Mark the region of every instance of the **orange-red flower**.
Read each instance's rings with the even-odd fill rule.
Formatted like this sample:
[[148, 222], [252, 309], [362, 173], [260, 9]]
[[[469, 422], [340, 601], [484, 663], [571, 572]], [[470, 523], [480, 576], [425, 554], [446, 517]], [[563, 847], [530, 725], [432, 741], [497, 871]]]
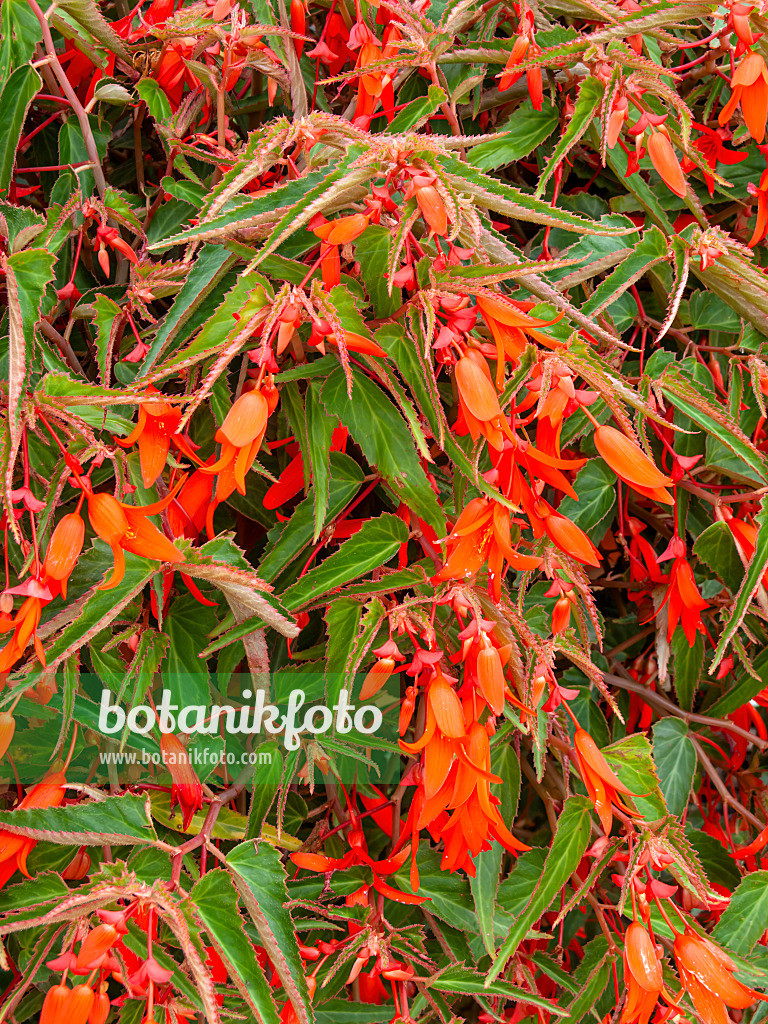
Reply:
[[620, 431], [608, 425], [603, 425], [596, 428], [594, 436], [595, 445], [600, 455], [618, 477], [641, 494], [655, 501], [666, 504], [673, 504], [673, 498], [665, 488], [672, 484], [672, 479], [661, 472], [637, 444]]
[[264, 383], [262, 387], [243, 392], [232, 406], [221, 427], [217, 431], [214, 439], [221, 444], [220, 457], [214, 464], [201, 467], [203, 473], [218, 475], [215, 498], [208, 508], [206, 523], [209, 536], [213, 536], [213, 517], [216, 507], [230, 496], [236, 488], [240, 494], [246, 494], [245, 477], [255, 459], [263, 440], [269, 415], [276, 408], [279, 396], [274, 385]]
[[[37, 840], [0, 829], [0, 889], [17, 869], [30, 878], [26, 865], [28, 854], [36, 844]], [[56, 807], [60, 806], [63, 800], [66, 788], [66, 777], [62, 771], [50, 773], [43, 781], [32, 787], [20, 802], [17, 809], [23, 810]]]
[[202, 785], [191, 763], [187, 749], [174, 733], [163, 733], [160, 740], [160, 748], [164, 765], [168, 768], [172, 778], [171, 809], [177, 802], [181, 808], [183, 819], [183, 829], [187, 829], [196, 811], [202, 807], [203, 800]]
[[757, 199], [757, 215], [755, 227], [752, 236], [747, 245], [752, 248], [763, 240], [768, 229], [768, 169], [762, 172], [759, 185], [755, 186], [751, 181], [748, 185], [748, 192], [752, 197]]
[[505, 363], [508, 358], [515, 366], [527, 345], [527, 336], [550, 348], [562, 348], [562, 343], [539, 331], [538, 328], [550, 326], [560, 321], [564, 314], [561, 312], [549, 321], [531, 316], [526, 312], [536, 304], [528, 302], [515, 303], [511, 300], [490, 297], [486, 295], [477, 295], [476, 302], [481, 314], [496, 343], [497, 355], [496, 386], [500, 389], [503, 383]]
[[455, 372], [461, 418], [475, 442], [482, 434], [493, 448], [501, 451], [505, 435], [511, 440], [513, 436], [508, 423], [501, 411], [497, 394], [491, 380], [490, 370], [484, 357], [478, 350], [472, 349], [457, 361]]
[[728, 102], [721, 111], [718, 119], [720, 126], [725, 126], [739, 103], [749, 133], [756, 142], [762, 143], [765, 135], [766, 120], [768, 116], [768, 70], [763, 57], [758, 53], [752, 52], [747, 54], [736, 69], [731, 82], [732, 93]]
[[654, 943], [645, 928], [638, 921], [633, 921], [629, 926], [625, 935], [623, 956], [624, 966], [624, 978], [627, 988], [627, 994], [619, 1024], [647, 1024], [663, 989], [663, 980], [661, 964], [656, 955]]
[[451, 580], [467, 580], [478, 571], [487, 560], [488, 566], [489, 587], [497, 602], [501, 595], [501, 579], [505, 572], [504, 563], [518, 570], [536, 569], [541, 563], [541, 558], [521, 554], [512, 547], [510, 539], [510, 510], [486, 497], [478, 497], [471, 500], [463, 510], [447, 540], [447, 556], [445, 564], [431, 580], [435, 583]]
[[673, 952], [681, 980], [693, 1003], [697, 1014], [705, 1024], [726, 1024], [729, 1018], [725, 1006], [742, 1010], [751, 1006], [758, 1000], [766, 1000], [764, 996], [742, 984], [733, 975], [737, 965], [715, 944], [686, 929], [686, 934], [675, 936]]
[[666, 185], [677, 195], [683, 198], [685, 197], [687, 188], [684, 174], [665, 129], [660, 127], [650, 133], [647, 143], [647, 152], [653, 166]]
[[332, 221], [314, 224], [312, 231], [321, 241], [321, 259], [320, 263], [324, 287], [329, 290], [340, 283], [340, 246], [351, 242], [360, 236], [368, 226], [369, 220], [369, 215], [357, 213]]
[[87, 494], [89, 520], [96, 534], [111, 547], [114, 558], [114, 569], [109, 579], [100, 585], [100, 589], [112, 589], [119, 585], [125, 574], [125, 551], [144, 557], [172, 563], [184, 562], [184, 557], [175, 545], [149, 521], [147, 517], [157, 514], [166, 508], [176, 495], [176, 489], [163, 500], [144, 506], [131, 506], [117, 500], [113, 495], [106, 493]]
[[75, 512], [64, 515], [57, 525], [51, 537], [42, 569], [42, 575], [53, 596], [59, 595], [65, 599], [68, 580], [82, 551], [85, 533], [85, 524], [79, 513]]
[[706, 628], [701, 618], [701, 612], [710, 606], [702, 597], [696, 585], [692, 568], [684, 556], [675, 558], [670, 575], [669, 586], [659, 611], [667, 605], [667, 638], [671, 641], [678, 624], [682, 622], [683, 629], [690, 646], [694, 645], [697, 632], [706, 634]]
[[574, 735], [574, 743], [576, 759], [582, 779], [598, 814], [606, 836], [610, 834], [613, 820], [613, 805], [626, 814], [631, 815], [635, 813], [620, 800], [618, 794], [633, 795], [631, 790], [624, 786], [609, 766], [594, 740], [584, 729], [577, 728]]
[[[725, 140], [724, 136], [730, 137], [730, 132], [723, 128], [715, 129], [694, 122], [693, 127], [703, 134], [692, 144], [692, 148], [697, 150], [711, 169], [715, 170], [718, 162], [728, 166], [735, 165], [747, 159], [749, 153], [727, 149], [724, 144]], [[711, 197], [714, 192], [714, 178], [704, 171], [703, 175]], [[696, 166], [692, 160], [686, 157], [682, 162], [683, 171], [689, 173]]]
[[[190, 454], [189, 446], [176, 432], [182, 414], [180, 409], [161, 398], [139, 404], [137, 425], [131, 433], [123, 439], [115, 438], [116, 443], [126, 448], [138, 442], [143, 485], [148, 488], [152, 486], [160, 475], [165, 465], [172, 441], [186, 454]], [[145, 392], [156, 396], [161, 394], [156, 388], [149, 386]]]
[[350, 848], [342, 858], [332, 858], [321, 854], [297, 852], [290, 855], [291, 859], [296, 866], [307, 870], [329, 874], [338, 870], [345, 870], [354, 865], [362, 865], [371, 869], [373, 876], [373, 885], [377, 892], [389, 899], [399, 903], [410, 904], [422, 904], [426, 898], [396, 889], [385, 882], [382, 876], [395, 874], [407, 859], [411, 848], [407, 846], [391, 857], [381, 860], [374, 860], [370, 857], [364, 832], [354, 806], [350, 803], [349, 810], [351, 828], [347, 836]]

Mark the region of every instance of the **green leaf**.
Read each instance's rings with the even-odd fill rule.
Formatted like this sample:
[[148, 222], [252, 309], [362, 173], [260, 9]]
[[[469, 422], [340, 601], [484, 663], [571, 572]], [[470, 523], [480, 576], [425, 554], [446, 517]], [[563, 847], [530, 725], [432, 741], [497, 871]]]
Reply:
[[[499, 883], [503, 851], [498, 842], [492, 842], [489, 850], [483, 851], [475, 858], [476, 875], [470, 878], [470, 885], [484, 946], [490, 956], [495, 956], [494, 923], [494, 914], [496, 894]], [[477, 980], [482, 988], [483, 979], [479, 975]]]
[[169, 120], [172, 115], [172, 109], [165, 93], [154, 79], [146, 77], [139, 80], [135, 87], [139, 96], [146, 104], [150, 114], [156, 121], [165, 122]]
[[96, 332], [96, 346], [100, 378], [103, 385], [108, 388], [111, 379], [114, 344], [123, 316], [121, 309], [113, 300], [102, 294], [96, 294], [94, 321]]
[[693, 550], [697, 557], [710, 568], [727, 587], [734, 593], [738, 592], [744, 577], [744, 568], [738, 553], [731, 531], [726, 522], [720, 521], [709, 525], [697, 538], [693, 546]]
[[652, 266], [667, 259], [667, 249], [666, 238], [656, 226], [652, 226], [644, 234], [642, 238], [634, 247], [630, 255], [605, 279], [599, 284], [580, 310], [586, 316], [593, 317], [602, 312], [637, 281]]
[[266, 741], [255, 750], [260, 756], [255, 766], [252, 784], [252, 794], [246, 833], [246, 839], [258, 838], [261, 834], [264, 824], [278, 791], [283, 772], [283, 757], [281, 749], [277, 741]]
[[534, 109], [530, 99], [526, 99], [515, 111], [506, 123], [500, 128], [498, 137], [473, 147], [470, 158], [471, 163], [483, 171], [489, 171], [522, 160], [547, 139], [559, 124], [560, 117], [559, 108], [545, 103], [539, 111]]
[[687, 725], [678, 718], [668, 717], [657, 722], [653, 729], [653, 757], [659, 779], [660, 787], [670, 814], [681, 816], [688, 803], [695, 773], [697, 760], [695, 750], [689, 738]]
[[651, 746], [646, 736], [640, 732], [623, 738], [606, 747], [602, 751], [606, 759], [619, 778], [635, 795], [625, 798], [648, 820], [658, 819], [666, 815], [667, 810], [659, 784], [653, 759]]
[[394, 288], [391, 296], [388, 291], [388, 283], [385, 277], [389, 256], [391, 237], [389, 230], [382, 225], [371, 224], [355, 242], [355, 257], [360, 263], [362, 280], [372, 304], [376, 318], [383, 319], [392, 316], [400, 307], [402, 300], [401, 289]]
[[246, 842], [234, 848], [227, 856], [227, 863], [234, 872], [234, 882], [259, 934], [261, 941], [281, 980], [301, 1024], [309, 1024], [314, 1018], [293, 921], [285, 905], [288, 900], [285, 872], [278, 851], [266, 843]]
[[[305, 405], [307, 442], [312, 490], [314, 525], [312, 541], [316, 543], [329, 515], [329, 486], [334, 473], [329, 456], [335, 424], [325, 413], [320, 403], [320, 387], [316, 381], [310, 381], [305, 396]], [[330, 513], [331, 518], [339, 513]]]
[[0, 812], [0, 827], [9, 832], [63, 845], [78, 845], [100, 846], [104, 844], [129, 845], [156, 842], [156, 837], [148, 811], [148, 798], [143, 795], [126, 794], [121, 796], [109, 797], [101, 801], [75, 804], [64, 807], [20, 809]]
[[36, 70], [29, 65], [24, 65], [12, 73], [5, 84], [0, 95], [0, 108], [3, 112], [3, 122], [5, 126], [0, 137], [0, 195], [7, 193], [13, 174], [17, 148], [28, 109], [35, 95], [42, 87], [42, 79]]
[[587, 847], [591, 832], [591, 804], [586, 798], [574, 796], [566, 800], [559, 818], [555, 835], [544, 864], [543, 872], [531, 892], [527, 903], [519, 915], [513, 919], [509, 933], [487, 976], [485, 984], [489, 986], [496, 980], [531, 928], [548, 908], [578, 865]]
[[768, 870], [754, 871], [743, 879], [731, 897], [728, 906], [723, 913], [713, 932], [713, 938], [738, 954], [745, 955], [751, 952], [764, 933], [768, 916]]
[[675, 363], [666, 367], [659, 381], [664, 396], [668, 398], [674, 407], [686, 415], [704, 431], [717, 439], [747, 464], [762, 481], [768, 481], [768, 470], [765, 456], [758, 451], [741, 429], [723, 408], [714, 404], [711, 395], [704, 386], [685, 374]]
[[375, 597], [369, 602], [363, 615], [363, 605], [358, 599], [340, 598], [329, 604], [326, 614], [326, 621], [328, 628], [328, 641], [325, 667], [326, 677], [326, 702], [328, 707], [333, 707], [338, 700], [342, 688], [351, 692], [355, 673], [366, 653], [372, 644], [385, 615], [385, 606]]
[[402, 520], [392, 514], [383, 514], [378, 517], [365, 521], [358, 532], [347, 540], [319, 566], [309, 571], [283, 594], [283, 602], [288, 609], [294, 610], [321, 597], [325, 594], [386, 564], [408, 538], [408, 530]]
[[742, 878], [735, 863], [721, 843], [715, 838], [687, 824], [685, 832], [685, 837], [698, 856], [707, 878], [711, 883], [723, 886], [729, 890], [734, 890]]
[[231, 979], [248, 1006], [262, 1024], [278, 1024], [279, 1018], [269, 985], [256, 956], [256, 950], [244, 930], [239, 907], [237, 894], [230, 875], [222, 869], [215, 869], [207, 872], [191, 890], [190, 903], [226, 966]]
[[573, 485], [578, 497], [578, 502], [566, 494], [558, 507], [559, 511], [583, 529], [595, 543], [600, 543], [616, 506], [617, 499], [616, 476], [602, 459], [596, 458], [589, 461], [579, 472]]
[[[286, 522], [277, 525], [268, 535], [269, 546], [258, 568], [259, 575], [267, 582], [275, 580], [308, 545], [314, 541], [317, 531], [315, 495], [313, 493], [300, 503]], [[330, 459], [330, 479], [329, 498], [322, 526], [327, 518], [333, 519], [341, 513], [357, 494], [363, 478], [363, 471], [350, 457], [342, 453], [332, 453]]]
[[673, 636], [671, 645], [674, 658], [674, 671], [673, 680], [679, 706], [685, 710], [692, 710], [695, 696], [703, 669], [704, 657], [704, 640], [702, 635], [697, 633], [693, 646], [689, 645], [688, 640], [683, 631], [678, 629]]
[[[234, 262], [234, 257], [222, 247], [213, 245], [203, 246], [188, 275], [160, 326], [154, 341], [141, 366], [139, 378], [145, 377], [157, 360], [172, 343], [185, 325], [194, 326], [194, 321], [190, 322], [194, 312], [199, 308], [205, 299], [221, 281], [222, 277]], [[207, 316], [195, 324], [199, 329], [205, 321]]]
[[595, 1024], [603, 1017], [596, 1005], [605, 990], [612, 975], [612, 966], [618, 958], [618, 952], [608, 952], [606, 940], [602, 935], [598, 935], [585, 946], [583, 958], [574, 972], [573, 978], [579, 985], [579, 990], [571, 1001], [564, 1009], [569, 1016], [569, 1024], [580, 1024], [583, 1020], [588, 1020]]
[[582, 80], [572, 114], [562, 135], [541, 174], [534, 194], [539, 198], [543, 195], [547, 182], [561, 161], [586, 132], [605, 96], [605, 84], [598, 78], [590, 76]]
[[32, 58], [36, 44], [42, 41], [42, 31], [39, 21], [25, 0], [2, 0], [0, 15], [0, 91], [4, 85], [12, 69], [19, 68]]
[[739, 628], [754, 596], [761, 585], [768, 563], [768, 498], [764, 495], [761, 501], [761, 507], [755, 518], [758, 531], [755, 542], [755, 549], [747, 568], [741, 587], [736, 595], [729, 615], [722, 632], [710, 666], [710, 672], [719, 664], [729, 644]]
[[411, 131], [428, 119], [431, 114], [443, 103], [448, 99], [444, 90], [438, 86], [429, 85], [427, 96], [417, 98], [409, 103], [394, 117], [385, 130], [384, 135], [391, 135], [403, 134]]
[[360, 447], [371, 468], [379, 472], [398, 497], [431, 526], [440, 537], [445, 534], [445, 520], [416, 452], [410, 433], [402, 417], [382, 389], [356, 368], [352, 369], [353, 388], [352, 397], [348, 397], [344, 370], [340, 367], [330, 374], [322, 388], [321, 401], [330, 415], [341, 420]]
[[498, 996], [504, 999], [527, 1003], [540, 1007], [558, 1016], [565, 1016], [566, 1012], [551, 1001], [504, 981], [494, 981], [489, 985], [481, 974], [461, 965], [452, 965], [433, 977], [427, 987], [443, 992], [455, 992], [465, 994], [476, 994], [488, 996]]

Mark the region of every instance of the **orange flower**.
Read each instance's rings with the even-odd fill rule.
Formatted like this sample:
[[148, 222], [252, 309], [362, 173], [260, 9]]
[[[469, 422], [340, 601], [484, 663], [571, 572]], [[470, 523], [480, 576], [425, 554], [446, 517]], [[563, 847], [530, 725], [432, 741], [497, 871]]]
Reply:
[[[148, 488], [152, 486], [160, 475], [166, 463], [172, 441], [190, 457], [189, 445], [175, 433], [182, 416], [181, 410], [162, 399], [139, 404], [137, 427], [125, 439], [115, 438], [116, 443], [125, 448], [130, 447], [133, 443], [138, 442], [143, 485]], [[156, 388], [149, 386], [146, 390], [146, 394], [161, 394]]]
[[460, 412], [473, 440], [477, 440], [482, 434], [491, 446], [499, 451], [503, 449], [504, 435], [512, 439], [512, 434], [506, 419], [502, 414], [496, 392], [493, 386], [487, 362], [479, 351], [472, 349], [458, 360], [455, 369], [455, 377], [458, 391]]
[[574, 523], [569, 519], [553, 509], [543, 499], [539, 499], [535, 506], [535, 512], [543, 521], [544, 529], [550, 539], [559, 549], [581, 563], [597, 567], [602, 559], [600, 553], [586, 534]]
[[603, 755], [590, 735], [583, 729], [577, 727], [574, 737], [576, 759], [582, 779], [598, 814], [606, 836], [610, 834], [613, 820], [612, 804], [629, 816], [635, 813], [620, 800], [617, 794], [633, 795], [631, 791], [622, 783], [608, 765]]
[[627, 988], [627, 996], [620, 1020], [620, 1024], [647, 1024], [656, 1006], [663, 987], [662, 967], [656, 956], [654, 944], [645, 928], [638, 921], [633, 921], [629, 926], [625, 935], [623, 956], [624, 966], [624, 977]]
[[702, 597], [696, 585], [692, 569], [685, 557], [676, 557], [672, 567], [668, 589], [659, 610], [668, 605], [667, 637], [670, 642], [678, 625], [681, 621], [689, 646], [694, 646], [697, 632], [706, 634], [706, 628], [701, 618], [701, 612], [710, 606]]
[[673, 947], [673, 952], [681, 980], [692, 1000], [697, 1014], [705, 1024], [723, 1024], [728, 1021], [726, 1006], [738, 1009], [745, 1009], [766, 997], [742, 984], [732, 976], [737, 966], [725, 953], [712, 943], [688, 929], [685, 934], [676, 936]]
[[343, 217], [334, 221], [328, 221], [318, 224], [312, 228], [313, 233], [321, 240], [321, 269], [324, 287], [328, 291], [340, 283], [340, 246], [349, 243], [359, 237], [367, 227], [369, 222], [369, 215], [358, 214]]
[[30, 639], [32, 639], [37, 656], [44, 668], [46, 664], [43, 647], [36, 631], [40, 621], [42, 610], [47, 601], [35, 596], [29, 596], [23, 603], [12, 620], [8, 621], [0, 621], [0, 633], [13, 630], [13, 636], [0, 653], [0, 674], [9, 672], [13, 666], [22, 656]]
[[433, 584], [449, 580], [466, 580], [479, 570], [487, 560], [488, 566], [489, 587], [496, 601], [501, 598], [501, 579], [505, 572], [504, 565], [505, 561], [513, 568], [523, 571], [538, 568], [542, 558], [521, 554], [512, 548], [510, 540], [510, 511], [498, 503], [484, 497], [478, 497], [471, 500], [463, 510], [447, 540], [447, 556], [445, 564], [432, 578]]
[[85, 525], [79, 513], [75, 512], [64, 515], [57, 525], [51, 537], [42, 569], [42, 574], [53, 596], [60, 594], [62, 598], [66, 599], [67, 582], [82, 551], [85, 533]]
[[[489, 738], [485, 727], [474, 721], [469, 730], [465, 748], [467, 756], [458, 761], [454, 782], [451, 786], [447, 808], [454, 812], [440, 831], [445, 844], [441, 865], [441, 869], [452, 871], [462, 867], [474, 878], [474, 865], [470, 859], [475, 857], [484, 849], [489, 849], [489, 839], [495, 839], [511, 853], [515, 854], [531, 849], [527, 845], [517, 840], [504, 824], [498, 809], [498, 799], [490, 794], [491, 771]], [[437, 809], [433, 802], [430, 813]]]
[[44, 1000], [40, 1017], [40, 1024], [59, 1024], [66, 1019], [64, 1015], [64, 1010], [70, 994], [70, 989], [65, 985], [57, 985], [49, 989]]
[[763, 142], [768, 111], [768, 69], [763, 58], [759, 53], [751, 52], [746, 55], [735, 71], [731, 84], [732, 93], [730, 99], [719, 115], [718, 121], [721, 127], [728, 122], [737, 105], [741, 104], [742, 113], [749, 133], [758, 144]]
[[114, 558], [114, 568], [110, 579], [102, 583], [99, 589], [109, 590], [119, 585], [125, 574], [125, 551], [164, 562], [178, 563], [184, 561], [184, 555], [146, 518], [158, 513], [167, 507], [175, 496], [181, 483], [165, 499], [145, 506], [131, 506], [117, 500], [113, 495], [106, 493], [87, 494], [89, 519], [95, 533], [111, 547]]
[[665, 131], [661, 128], [652, 132], [647, 142], [647, 152], [653, 166], [666, 185], [677, 195], [684, 199], [687, 187], [684, 175], [669, 138]]
[[534, 303], [516, 303], [479, 294], [475, 299], [482, 316], [496, 343], [497, 355], [496, 386], [501, 389], [504, 378], [505, 362], [507, 358], [515, 365], [525, 349], [527, 342], [526, 335], [550, 348], [563, 347], [561, 343], [537, 330], [537, 328], [550, 326], [560, 321], [564, 314], [560, 312], [554, 319], [547, 321], [528, 315], [527, 310], [533, 307]]
[[0, 713], [0, 759], [4, 757], [12, 741], [15, 731], [15, 720], [12, 713], [4, 711]]
[[202, 785], [191, 763], [187, 749], [174, 733], [163, 733], [160, 740], [160, 747], [163, 763], [168, 769], [172, 778], [171, 809], [177, 802], [182, 810], [183, 820], [183, 829], [187, 829], [196, 811], [202, 807], [203, 800]]
[[671, 478], [663, 474], [637, 444], [620, 431], [610, 426], [604, 425], [596, 428], [594, 436], [595, 445], [600, 455], [619, 478], [641, 494], [655, 501], [670, 505], [674, 503], [672, 497], [665, 488], [673, 483]]
[[274, 385], [265, 383], [262, 387], [243, 392], [232, 406], [221, 427], [217, 431], [214, 439], [221, 444], [220, 457], [214, 464], [201, 467], [203, 473], [218, 474], [215, 499], [209, 506], [206, 518], [206, 525], [209, 536], [213, 536], [213, 517], [216, 507], [230, 496], [236, 488], [240, 494], [246, 494], [245, 475], [250, 469], [262, 444], [269, 415], [276, 408], [279, 395]]
[[[0, 889], [17, 869], [30, 878], [26, 866], [28, 854], [36, 844], [37, 840], [3, 830], [0, 833]], [[66, 788], [66, 778], [63, 772], [52, 772], [41, 782], [32, 787], [19, 804], [17, 810], [36, 809], [61, 806]]]
[[90, 931], [82, 943], [76, 962], [76, 970], [85, 972], [96, 969], [102, 966], [112, 948], [120, 937], [118, 930], [112, 925], [102, 923]]

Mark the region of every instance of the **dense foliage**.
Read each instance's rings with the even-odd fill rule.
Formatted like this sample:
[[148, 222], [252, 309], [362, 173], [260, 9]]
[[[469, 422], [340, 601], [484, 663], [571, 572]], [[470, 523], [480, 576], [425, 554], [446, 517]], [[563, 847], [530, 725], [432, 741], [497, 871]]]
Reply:
[[0, 1023], [83, 1024], [257, 1020], [260, 1024], [373, 1024], [394, 1021], [661, 1024], [674, 1017], [711, 1024], [763, 1020], [768, 996], [768, 791], [768, 281], [763, 268], [768, 217], [768, 22], [763, 3], [696, 0], [147, 0], [2, 0], [0, 7], [0, 417], [5, 588], [0, 595]]

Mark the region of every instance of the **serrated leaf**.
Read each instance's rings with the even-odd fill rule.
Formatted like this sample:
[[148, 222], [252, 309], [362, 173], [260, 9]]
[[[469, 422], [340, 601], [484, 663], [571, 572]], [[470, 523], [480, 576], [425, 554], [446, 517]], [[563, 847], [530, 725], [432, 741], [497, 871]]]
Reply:
[[278, 1024], [279, 1018], [271, 990], [257, 957], [256, 950], [244, 930], [238, 903], [238, 897], [230, 875], [221, 868], [207, 872], [191, 890], [190, 901], [195, 913], [212, 940], [219, 955], [224, 961], [231, 979], [248, 1006], [262, 1024]]
[[13, 72], [5, 83], [0, 96], [0, 108], [3, 112], [3, 122], [5, 126], [0, 137], [0, 195], [6, 196], [12, 178], [17, 148], [28, 109], [35, 95], [42, 87], [42, 79], [36, 70], [29, 65], [24, 65]]
[[659, 779], [659, 784], [669, 812], [680, 817], [688, 804], [697, 764], [696, 752], [689, 738], [687, 725], [680, 719], [669, 717], [658, 721], [653, 728], [653, 758]]
[[731, 896], [730, 901], [713, 931], [713, 938], [738, 954], [745, 955], [751, 952], [764, 933], [768, 916], [768, 871], [763, 870], [753, 872], [743, 879]]
[[735, 594], [741, 586], [744, 576], [744, 568], [740, 558], [730, 529], [726, 522], [720, 521], [709, 525], [697, 538], [692, 548], [696, 556], [715, 573], [718, 578]]
[[682, 630], [676, 630], [671, 645], [674, 658], [674, 673], [673, 680], [679, 706], [685, 710], [692, 710], [695, 697], [704, 664], [704, 640], [701, 634], [697, 633], [693, 646], [689, 645], [687, 638]]
[[351, 399], [348, 394], [343, 370], [339, 367], [329, 375], [321, 391], [321, 402], [331, 416], [340, 420], [360, 447], [370, 466], [378, 471], [397, 496], [431, 526], [440, 535], [445, 534], [445, 519], [419, 460], [409, 431], [400, 413], [381, 389], [356, 368], [352, 369], [353, 390]]
[[503, 166], [522, 160], [547, 139], [558, 125], [560, 118], [558, 107], [545, 103], [540, 110], [535, 110], [530, 99], [526, 99], [514, 112], [506, 123], [500, 127], [498, 137], [473, 147], [470, 158], [471, 163], [483, 171], [491, 171]]
[[537, 1006], [557, 1016], [565, 1016], [567, 1012], [554, 1003], [536, 994], [520, 988], [505, 981], [495, 981], [488, 985], [483, 976], [469, 968], [456, 964], [445, 969], [430, 980], [429, 987], [438, 991], [495, 996], [521, 1003]]
[[574, 796], [566, 800], [559, 818], [556, 832], [546, 858], [541, 876], [531, 892], [527, 903], [518, 916], [513, 919], [510, 931], [487, 975], [485, 983], [486, 989], [495, 981], [530, 929], [549, 907], [557, 894], [576, 868], [587, 847], [590, 836], [591, 804], [586, 798]]
[[421, 125], [443, 103], [448, 99], [444, 90], [438, 86], [429, 85], [427, 96], [413, 100], [397, 113], [385, 130], [386, 135], [396, 135], [406, 133]]
[[[327, 518], [333, 519], [338, 516], [357, 494], [363, 478], [363, 471], [350, 457], [342, 453], [330, 453], [330, 481], [329, 496], [318, 530], [317, 511], [317, 499], [314, 491], [318, 486], [317, 475], [313, 485], [313, 492], [300, 503], [286, 522], [278, 525], [269, 533], [269, 546], [258, 568], [260, 576], [268, 582], [274, 581], [309, 544], [315, 541]], [[319, 439], [314, 435], [315, 445]], [[326, 416], [326, 422], [333, 426]]]
[[402, 520], [393, 515], [384, 514], [363, 523], [359, 531], [347, 540], [319, 566], [310, 570], [297, 582], [285, 591], [282, 598], [286, 607], [295, 610], [321, 597], [329, 592], [386, 564], [408, 539], [408, 530]]
[[572, 114], [561, 137], [541, 174], [534, 194], [539, 198], [543, 195], [546, 185], [558, 165], [586, 132], [605, 96], [605, 84], [597, 78], [590, 76], [582, 81]]
[[592, 317], [598, 315], [635, 283], [651, 267], [667, 258], [667, 247], [666, 238], [657, 227], [653, 226], [644, 233], [642, 238], [627, 257], [607, 278], [600, 283], [582, 307], [582, 314]]
[[733, 605], [722, 632], [710, 666], [711, 673], [720, 662], [728, 646], [741, 624], [753, 598], [762, 584], [763, 577], [768, 566], [768, 498], [762, 497], [760, 510], [754, 519], [758, 528], [753, 555], [750, 560], [741, 586], [735, 596]]
[[[494, 915], [496, 895], [499, 883], [502, 859], [502, 848], [498, 842], [492, 842], [489, 849], [478, 854], [475, 860], [475, 877], [470, 876], [470, 885], [484, 946], [490, 956], [495, 956]], [[477, 979], [480, 986], [483, 986], [483, 977], [478, 975]]]
[[8, 832], [58, 844], [74, 846], [84, 845], [99, 846], [105, 844], [130, 845], [155, 842], [157, 838], [148, 812], [148, 796], [126, 794], [120, 796], [108, 797], [101, 801], [74, 804], [64, 807], [34, 808], [0, 812], [0, 827]]
[[259, 934], [261, 941], [281, 980], [299, 1021], [303, 1024], [312, 1024], [313, 1013], [293, 922], [285, 905], [287, 901], [286, 874], [277, 851], [265, 843], [245, 842], [227, 854], [227, 863], [234, 873], [234, 883]]

